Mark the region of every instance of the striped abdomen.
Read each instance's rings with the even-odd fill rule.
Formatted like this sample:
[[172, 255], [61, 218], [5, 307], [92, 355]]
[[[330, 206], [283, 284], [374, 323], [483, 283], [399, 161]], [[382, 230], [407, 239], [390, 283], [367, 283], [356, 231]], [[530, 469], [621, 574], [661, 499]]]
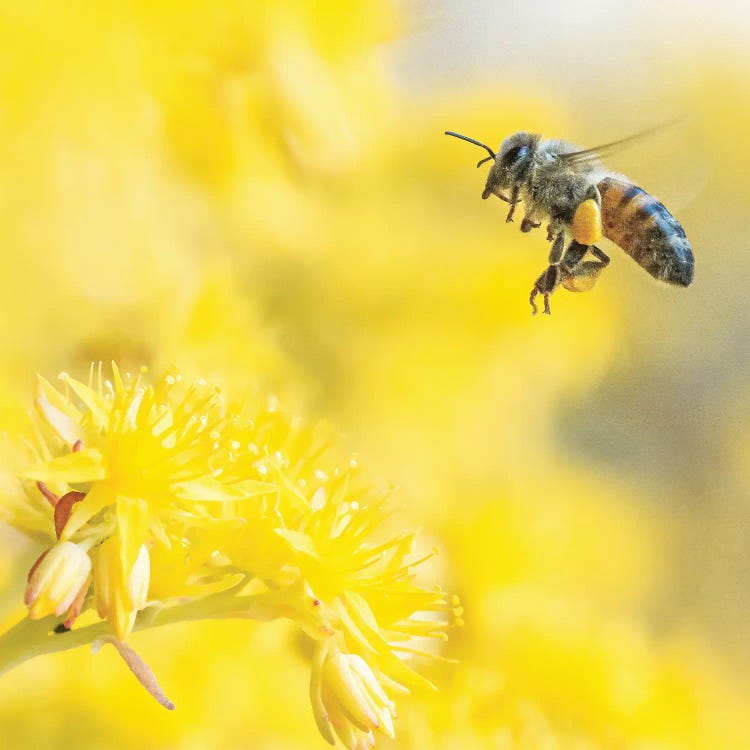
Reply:
[[692, 282], [694, 274], [694, 259], [691, 247], [681, 226], [660, 201], [635, 185], [621, 178], [609, 176], [599, 182], [598, 187], [602, 200], [602, 234], [622, 249], [655, 278], [671, 284], [687, 286]]

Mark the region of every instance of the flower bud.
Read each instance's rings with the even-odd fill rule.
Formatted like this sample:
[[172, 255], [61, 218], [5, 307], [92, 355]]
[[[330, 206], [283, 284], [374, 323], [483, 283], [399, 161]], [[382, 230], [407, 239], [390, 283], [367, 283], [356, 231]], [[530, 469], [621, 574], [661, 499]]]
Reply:
[[59, 617], [67, 611], [87, 582], [91, 569], [91, 561], [86, 551], [73, 542], [66, 541], [55, 544], [40, 558], [31, 571], [24, 601], [29, 608], [30, 619], [36, 619], [52, 614]]
[[353, 671], [348, 656], [339, 652], [332, 655], [328, 658], [323, 668], [323, 676], [324, 686], [328, 687], [333, 696], [338, 702], [341, 709], [351, 723], [366, 732], [379, 726], [377, 717], [365, 695], [365, 690], [361, 681]]
[[[320, 679], [320, 705], [312, 704], [319, 726], [323, 721], [329, 722], [344, 745], [351, 750], [373, 747], [374, 742], [373, 730], [378, 730], [390, 737], [394, 738], [394, 727], [395, 707], [384, 691], [374, 671], [362, 657], [354, 654], [343, 654], [335, 646], [326, 657], [322, 665]], [[317, 694], [317, 690], [310, 693]]]
[[94, 581], [98, 614], [110, 622], [117, 638], [123, 642], [133, 629], [137, 614], [145, 605], [149, 588], [150, 574], [150, 561], [147, 549], [142, 545], [130, 571], [124, 571], [121, 550], [121, 538], [116, 535], [104, 541], [98, 549], [94, 567]]

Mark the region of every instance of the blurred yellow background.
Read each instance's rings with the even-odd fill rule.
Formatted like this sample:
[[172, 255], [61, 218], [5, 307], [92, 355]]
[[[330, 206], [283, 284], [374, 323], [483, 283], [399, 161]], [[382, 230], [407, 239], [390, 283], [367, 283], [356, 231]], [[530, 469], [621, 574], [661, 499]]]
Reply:
[[[12, 435], [24, 425], [37, 374], [85, 373], [91, 360], [162, 369], [171, 364], [220, 384], [233, 398], [275, 392], [293, 413], [334, 423], [371, 473], [397, 486], [395, 527], [422, 528], [422, 546], [441, 549], [425, 575], [461, 597], [466, 625], [452, 631], [443, 653], [457, 662], [424, 667], [440, 691], [400, 702], [396, 742], [378, 738], [381, 747], [504, 750], [750, 748], [749, 638], [750, 406], [747, 395], [750, 312], [745, 306], [750, 222], [746, 207], [750, 112], [750, 14], [725, 1], [708, 21], [702, 5], [661, 4], [435, 3], [383, 1], [47, 3], [0, 4], [0, 214], [2, 351], [0, 429]], [[293, 628], [283, 623], [189, 623], [132, 636], [178, 708], [169, 714], [148, 699], [111, 653], [80, 650], [30, 661], [0, 678], [0, 746], [107, 748], [322, 748], [309, 707], [305, 653]], [[481, 152], [441, 134], [451, 128], [497, 146], [506, 135], [522, 128], [592, 147], [678, 116], [686, 122], [617, 157], [613, 164], [675, 209], [696, 254], [696, 282], [688, 291], [659, 286], [618, 250], [596, 288], [586, 295], [555, 293], [551, 316], [531, 317], [527, 293], [546, 264], [547, 246], [539, 232], [521, 236], [497, 201], [480, 201], [485, 171], [473, 168]], [[5, 628], [21, 617], [26, 572], [41, 550], [7, 526], [0, 529], [0, 621]]]

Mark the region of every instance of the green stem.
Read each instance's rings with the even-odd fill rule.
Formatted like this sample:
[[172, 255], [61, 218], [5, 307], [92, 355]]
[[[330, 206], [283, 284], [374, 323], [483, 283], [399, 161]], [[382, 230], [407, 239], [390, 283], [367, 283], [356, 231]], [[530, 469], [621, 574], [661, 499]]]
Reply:
[[[140, 631], [172, 624], [179, 622], [236, 617], [247, 619], [267, 620], [288, 615], [288, 599], [285, 591], [271, 591], [253, 595], [237, 596], [234, 589], [193, 600], [185, 601], [167, 606], [151, 606], [140, 613], [133, 630]], [[63, 633], [52, 632], [59, 620], [53, 616], [37, 620], [23, 619], [0, 636], [0, 675], [18, 665], [40, 655], [64, 651], [92, 643], [98, 638], [111, 634], [111, 629], [107, 622], [100, 622]]]

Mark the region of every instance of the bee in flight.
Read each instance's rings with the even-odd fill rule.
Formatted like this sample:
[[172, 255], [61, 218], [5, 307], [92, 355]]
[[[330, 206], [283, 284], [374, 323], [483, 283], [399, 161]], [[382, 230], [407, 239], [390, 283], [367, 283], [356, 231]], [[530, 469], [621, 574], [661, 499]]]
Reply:
[[493, 160], [482, 195], [484, 200], [493, 194], [510, 205], [505, 222], [512, 222], [517, 203], [524, 202], [525, 214], [520, 226], [521, 232], [529, 232], [547, 221], [547, 239], [552, 243], [548, 266], [534, 283], [529, 299], [534, 315], [537, 311], [535, 297], [543, 295], [545, 313], [550, 314], [549, 297], [560, 286], [571, 291], [589, 291], [611, 259], [595, 244], [603, 236], [615, 243], [655, 278], [669, 284], [686, 287], [694, 280], [694, 259], [691, 247], [680, 224], [660, 201], [621, 175], [608, 171], [599, 160], [646, 133], [590, 149], [582, 149], [563, 140], [543, 139], [540, 135], [522, 131], [506, 137], [496, 155], [486, 144], [452, 131], [446, 133], [486, 149], [489, 155], [478, 162], [477, 167]]

